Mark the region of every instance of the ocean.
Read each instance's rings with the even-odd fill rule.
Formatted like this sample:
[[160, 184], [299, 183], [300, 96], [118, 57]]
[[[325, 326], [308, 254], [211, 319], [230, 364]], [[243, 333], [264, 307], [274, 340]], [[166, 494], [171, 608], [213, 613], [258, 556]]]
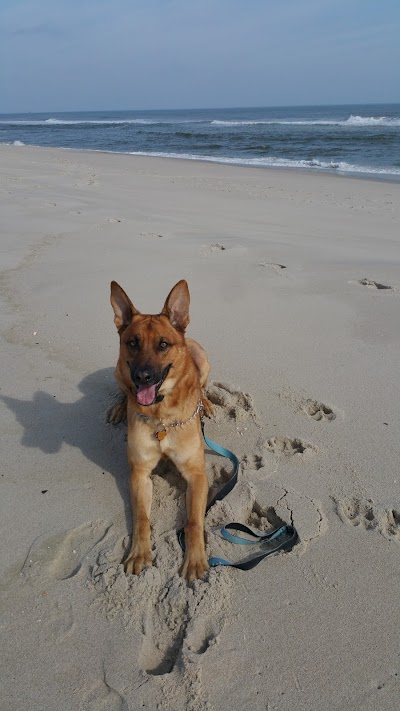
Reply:
[[208, 161], [246, 166], [295, 169], [396, 180], [400, 180], [400, 104], [368, 105], [183, 110], [79, 112], [31, 114], [0, 114], [0, 142], [18, 146], [24, 144], [72, 149], [80, 149]]

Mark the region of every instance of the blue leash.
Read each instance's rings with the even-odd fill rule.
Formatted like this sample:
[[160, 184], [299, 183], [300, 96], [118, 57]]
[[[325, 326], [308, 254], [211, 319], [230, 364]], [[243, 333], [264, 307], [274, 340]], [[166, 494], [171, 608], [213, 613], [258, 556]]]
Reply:
[[[233, 567], [242, 570], [250, 570], [265, 558], [279, 551], [290, 551], [298, 541], [298, 534], [295, 528], [288, 524], [272, 531], [260, 533], [241, 523], [229, 523], [220, 529], [221, 536], [232, 543], [244, 545], [269, 544], [275, 540], [276, 545], [264, 552], [238, 563], [232, 563], [224, 558], [212, 557], [207, 561], [211, 568], [220, 565]], [[233, 474], [226, 484], [220, 489], [207, 506], [206, 514], [216, 502], [221, 500], [231, 492], [238, 481], [239, 461], [235, 454], [211, 440], [205, 435], [203, 418], [201, 418], [201, 424], [204, 441], [211, 450], [230, 460], [233, 464]], [[184, 528], [178, 531], [178, 541], [185, 552], [185, 541]], [[253, 537], [253, 541], [231, 533], [229, 531], [238, 531]]]

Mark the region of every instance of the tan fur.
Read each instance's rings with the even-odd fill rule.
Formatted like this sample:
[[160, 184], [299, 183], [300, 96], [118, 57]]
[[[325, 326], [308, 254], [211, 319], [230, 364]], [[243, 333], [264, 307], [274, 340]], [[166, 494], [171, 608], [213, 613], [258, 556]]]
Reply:
[[[185, 527], [186, 549], [182, 575], [190, 581], [202, 576], [208, 568], [205, 552], [204, 535], [204, 519], [208, 488], [205, 470], [204, 448], [199, 415], [182, 427], [167, 429], [167, 436], [159, 442], [154, 433], [160, 421], [167, 425], [178, 421], [183, 422], [191, 417], [196, 409], [200, 399], [209, 415], [212, 407], [202, 392], [207, 382], [210, 366], [204, 349], [193, 339], [185, 339], [184, 332], [189, 322], [189, 293], [187, 284], [183, 279], [170, 291], [160, 315], [143, 315], [133, 305], [129, 298], [116, 282], [111, 283], [111, 302], [114, 312], [114, 321], [120, 335], [120, 351], [115, 376], [124, 398], [111, 410], [109, 420], [115, 423], [127, 418], [128, 428], [128, 458], [130, 469], [130, 491], [133, 519], [132, 546], [124, 565], [128, 573], [140, 573], [143, 567], [152, 565], [150, 535], [150, 515], [152, 495], [151, 473], [161, 458], [167, 457], [173, 462], [187, 482], [187, 523]], [[151, 367], [162, 370], [170, 365], [170, 369], [158, 392], [164, 399], [160, 402], [145, 406], [140, 404], [136, 397], [137, 390], [132, 379], [132, 367]], [[159, 350], [160, 339], [164, 339], [169, 343], [167, 351]], [[141, 349], [131, 349], [135, 338], [139, 339]], [[151, 419], [145, 421], [138, 416], [139, 412]]]

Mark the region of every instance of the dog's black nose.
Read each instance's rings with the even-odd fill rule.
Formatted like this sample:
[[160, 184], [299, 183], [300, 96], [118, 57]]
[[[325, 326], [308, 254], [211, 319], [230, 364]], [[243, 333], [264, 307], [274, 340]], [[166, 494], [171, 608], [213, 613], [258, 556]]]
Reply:
[[132, 372], [132, 380], [136, 386], [150, 384], [148, 385], [155, 383], [155, 372], [153, 368], [149, 367], [142, 367], [140, 368], [135, 368]]

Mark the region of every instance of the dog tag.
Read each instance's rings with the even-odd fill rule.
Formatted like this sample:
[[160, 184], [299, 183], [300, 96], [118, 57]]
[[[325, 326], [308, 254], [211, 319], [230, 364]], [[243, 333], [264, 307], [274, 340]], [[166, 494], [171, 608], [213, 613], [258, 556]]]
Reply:
[[163, 440], [166, 436], [167, 435], [167, 431], [164, 429], [165, 430], [161, 430], [154, 432], [155, 436], [159, 441]]

